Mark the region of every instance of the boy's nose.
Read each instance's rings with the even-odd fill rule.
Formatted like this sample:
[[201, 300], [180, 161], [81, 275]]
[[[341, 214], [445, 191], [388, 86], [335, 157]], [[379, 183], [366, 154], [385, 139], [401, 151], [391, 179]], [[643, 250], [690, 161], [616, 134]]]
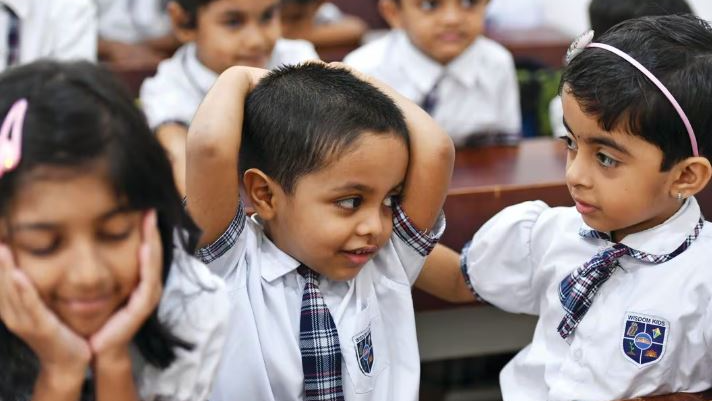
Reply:
[[369, 212], [366, 216], [357, 226], [356, 231], [359, 236], [370, 236], [377, 237], [382, 233], [384, 228], [384, 224], [383, 217], [380, 212]]
[[461, 18], [461, 14], [462, 10], [460, 8], [459, 2], [452, 2], [451, 4], [447, 4], [443, 5], [441, 17], [441, 21], [446, 24], [455, 24], [460, 22]]

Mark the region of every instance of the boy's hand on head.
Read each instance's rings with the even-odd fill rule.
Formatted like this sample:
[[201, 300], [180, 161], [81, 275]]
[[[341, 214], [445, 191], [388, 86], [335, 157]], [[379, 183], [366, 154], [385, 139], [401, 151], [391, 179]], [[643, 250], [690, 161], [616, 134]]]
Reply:
[[83, 379], [87, 367], [91, 360], [91, 350], [87, 341], [75, 333], [60, 320], [43, 302], [34, 286], [24, 272], [18, 268], [8, 247], [0, 242], [0, 317], [7, 328], [27, 344], [39, 359], [42, 372], [57, 377]]
[[99, 363], [102, 358], [118, 359], [128, 356], [128, 346], [135, 334], [157, 307], [162, 294], [162, 246], [157, 225], [156, 210], [150, 210], [144, 215], [142, 230], [143, 241], [138, 252], [140, 275], [140, 281], [130, 296], [125, 306], [118, 310], [90, 340], [91, 348], [94, 355]]

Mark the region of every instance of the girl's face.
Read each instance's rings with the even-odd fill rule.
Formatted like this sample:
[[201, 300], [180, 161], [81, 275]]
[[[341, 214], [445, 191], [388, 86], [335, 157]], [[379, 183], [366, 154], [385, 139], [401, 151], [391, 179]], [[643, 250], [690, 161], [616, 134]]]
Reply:
[[139, 281], [138, 251], [141, 243], [142, 212], [125, 209], [102, 170], [94, 167], [87, 172], [74, 170], [46, 169], [41, 167], [31, 173], [26, 183], [22, 185], [12, 201], [8, 216], [3, 221], [3, 241], [9, 242], [17, 264], [30, 278], [44, 302], [66, 325], [78, 334], [87, 337], [98, 331], [111, 316], [127, 299]]

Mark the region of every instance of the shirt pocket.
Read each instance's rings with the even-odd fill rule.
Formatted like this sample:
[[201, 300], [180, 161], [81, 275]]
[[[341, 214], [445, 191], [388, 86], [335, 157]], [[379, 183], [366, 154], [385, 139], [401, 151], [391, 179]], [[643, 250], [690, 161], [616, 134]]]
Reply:
[[355, 393], [368, 393], [373, 391], [380, 375], [390, 365], [390, 359], [386, 342], [383, 323], [375, 294], [369, 297], [367, 307], [362, 310], [344, 327], [344, 331], [339, 334], [343, 359], [354, 389]]

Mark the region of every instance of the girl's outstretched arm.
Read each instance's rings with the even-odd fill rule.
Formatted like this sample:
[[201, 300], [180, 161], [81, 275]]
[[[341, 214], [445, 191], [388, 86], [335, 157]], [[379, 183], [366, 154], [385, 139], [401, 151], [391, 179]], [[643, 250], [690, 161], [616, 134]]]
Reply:
[[186, 149], [186, 189], [188, 210], [203, 232], [198, 245], [202, 246], [211, 243], [225, 231], [235, 214], [239, 201], [239, 184], [238, 159], [241, 142], [245, 97], [267, 71], [248, 67], [232, 67], [221, 74], [200, 105], [189, 128]]
[[416, 287], [432, 295], [444, 300], [455, 303], [473, 302], [475, 299], [474, 295], [467, 284], [460, 268], [460, 255], [451, 249], [439, 244], [438, 244], [427, 258], [420, 274], [415, 283]]

